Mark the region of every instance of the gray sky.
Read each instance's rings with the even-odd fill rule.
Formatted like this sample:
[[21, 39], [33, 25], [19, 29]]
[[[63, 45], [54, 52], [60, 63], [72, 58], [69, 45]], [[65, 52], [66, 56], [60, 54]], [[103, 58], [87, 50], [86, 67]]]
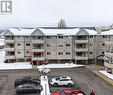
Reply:
[[46, 26], [57, 26], [58, 21], [62, 18], [65, 19], [67, 27], [68, 26], [90, 26], [97, 25], [95, 26], [102, 25], [109, 25], [113, 23], [113, 0], [12, 0], [13, 6], [13, 14], [9, 15], [0, 15], [0, 28], [16, 27], [29, 27]]

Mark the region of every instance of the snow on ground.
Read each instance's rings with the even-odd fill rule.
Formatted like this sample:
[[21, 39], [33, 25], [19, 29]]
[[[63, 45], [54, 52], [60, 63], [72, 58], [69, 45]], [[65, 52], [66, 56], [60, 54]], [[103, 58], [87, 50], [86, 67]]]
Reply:
[[41, 95], [50, 95], [50, 91], [49, 87], [48, 78], [46, 75], [45, 77], [43, 76], [40, 77], [42, 88], [43, 86], [43, 91], [41, 91]]
[[[8, 63], [4, 63], [5, 51], [0, 51], [0, 69], [31, 69], [32, 67], [32, 65], [28, 62], [22, 62]], [[63, 64], [50, 64], [37, 66], [37, 68], [68, 68], [77, 67], [84, 66], [82, 65], [78, 65], [71, 63], [67, 63]]]
[[98, 71], [100, 72], [106, 76], [113, 80], [113, 74], [111, 74], [104, 70], [105, 71]]
[[6, 69], [31, 69], [32, 67], [32, 65], [28, 62], [22, 62], [8, 63], [4, 63], [4, 61], [5, 51], [0, 51], [0, 68], [1, 70]]
[[4, 45], [5, 43], [4, 44], [4, 39], [0, 39], [0, 46]]
[[71, 63], [67, 63], [63, 64], [50, 64], [38, 66], [38, 68], [67, 68], [78, 67], [85, 66], [83, 65], [79, 65]]

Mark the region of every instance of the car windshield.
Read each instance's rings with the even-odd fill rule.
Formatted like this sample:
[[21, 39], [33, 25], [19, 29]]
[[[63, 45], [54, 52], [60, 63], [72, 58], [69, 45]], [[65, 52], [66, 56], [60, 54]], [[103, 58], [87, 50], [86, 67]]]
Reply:
[[58, 80], [61, 78], [59, 77], [57, 78], [55, 79]]

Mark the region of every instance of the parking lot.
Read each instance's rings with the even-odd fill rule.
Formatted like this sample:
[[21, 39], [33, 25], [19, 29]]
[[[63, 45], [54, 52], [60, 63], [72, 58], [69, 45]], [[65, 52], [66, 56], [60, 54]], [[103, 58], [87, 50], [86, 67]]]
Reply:
[[[91, 90], [94, 90], [96, 94], [97, 95], [112, 95], [113, 93], [113, 86], [112, 86], [103, 80], [94, 73], [92, 72], [88, 69], [84, 67], [76, 67], [78, 68], [66, 69], [51, 69], [51, 71], [49, 75], [48, 73], [48, 78], [50, 79], [56, 76], [60, 76], [61, 74], [61, 76], [66, 75], [72, 77], [74, 80], [76, 85], [75, 86], [76, 89], [82, 89], [86, 94], [87, 95], [88, 95]], [[22, 78], [24, 76], [39, 76], [40, 78], [41, 74], [37, 71], [39, 70], [34, 69], [36, 70], [1, 70], [0, 73], [0, 95], [16, 95], [15, 91], [14, 84], [15, 79], [20, 78]], [[52, 92], [56, 91], [60, 91], [65, 88], [67, 87], [56, 87], [50, 86], [50, 91]], [[26, 95], [40, 95], [37, 93], [35, 94], [23, 94]]]

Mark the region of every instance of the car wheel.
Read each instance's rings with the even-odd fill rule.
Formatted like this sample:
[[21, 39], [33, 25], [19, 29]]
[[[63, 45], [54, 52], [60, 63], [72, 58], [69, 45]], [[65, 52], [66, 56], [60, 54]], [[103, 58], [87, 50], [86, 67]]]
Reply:
[[68, 83], [68, 86], [71, 87], [73, 85], [70, 83]]
[[54, 83], [53, 86], [58, 86], [58, 83]]

